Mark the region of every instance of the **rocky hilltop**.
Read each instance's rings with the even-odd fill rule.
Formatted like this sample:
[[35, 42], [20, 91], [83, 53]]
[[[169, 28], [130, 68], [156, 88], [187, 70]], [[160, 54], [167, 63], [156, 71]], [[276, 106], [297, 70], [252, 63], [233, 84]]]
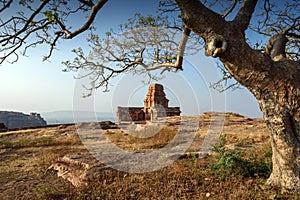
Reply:
[[47, 122], [37, 113], [30, 113], [29, 115], [19, 112], [4, 111], [0, 111], [0, 123], [2, 123], [4, 124], [6, 128], [11, 129], [21, 128], [32, 127], [42, 127], [47, 125]]
[[[231, 113], [226, 113], [224, 123], [219, 124], [223, 116], [219, 113], [205, 113], [200, 115], [190, 116], [179, 116], [168, 118], [165, 122], [166, 127], [162, 127], [161, 131], [150, 137], [143, 137], [149, 134], [149, 130], [155, 131], [156, 122], [151, 124], [136, 124], [135, 130], [132, 124], [128, 124], [129, 128], [107, 129], [103, 126], [114, 124], [108, 122], [101, 124], [95, 122], [52, 126], [46, 128], [24, 129], [4, 132], [0, 134], [0, 199], [54, 199], [145, 199], [251, 199], [300, 199], [296, 194], [287, 194], [265, 184], [271, 168], [272, 156], [269, 133], [265, 123], [262, 119], [254, 119]], [[191, 135], [193, 141], [186, 151], [182, 151], [182, 157], [165, 167], [152, 172], [142, 173], [131, 173], [117, 170], [120, 165], [127, 167], [160, 165], [174, 152], [162, 150], [171, 146], [176, 151], [184, 145]], [[199, 158], [201, 152], [216, 141], [220, 141], [215, 151], [211, 151]], [[143, 162], [144, 158], [156, 151], [162, 155], [155, 159]], [[215, 138], [213, 126], [221, 126], [220, 136]], [[140, 160], [128, 158], [138, 155], [143, 155]], [[112, 148], [117, 148], [123, 151], [119, 154], [116, 154]], [[189, 126], [194, 120], [197, 122], [198, 126]], [[108, 147], [105, 141], [111, 142], [114, 146]], [[198, 129], [196, 133], [191, 132], [194, 128]], [[93, 148], [95, 153], [91, 153], [90, 148]], [[105, 138], [101, 136], [101, 132], [105, 134]], [[101, 160], [96, 156], [101, 155]], [[100, 147], [106, 151], [101, 151]]]

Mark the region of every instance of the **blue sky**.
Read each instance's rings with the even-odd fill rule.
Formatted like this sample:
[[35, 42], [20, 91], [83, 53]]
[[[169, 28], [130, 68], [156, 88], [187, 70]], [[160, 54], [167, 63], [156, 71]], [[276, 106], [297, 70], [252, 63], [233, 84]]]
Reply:
[[[0, 66], [0, 89], [1, 93], [0, 106], [0, 110], [7, 110], [18, 111], [27, 113], [32, 112], [47, 112], [61, 110], [91, 110], [107, 112], [114, 112], [117, 105], [128, 106], [142, 106], [147, 90], [148, 86], [141, 83], [143, 76], [133, 76], [125, 74], [113, 81], [110, 93], [102, 93], [102, 90], [96, 91], [95, 95], [87, 99], [80, 98], [83, 91], [81, 84], [87, 80], [74, 80], [74, 73], [66, 73], [62, 72], [63, 66], [60, 62], [73, 58], [72, 49], [81, 46], [86, 46], [85, 38], [87, 34], [83, 34], [74, 39], [66, 41], [62, 41], [58, 46], [59, 51], [55, 51], [50, 61], [41, 62], [43, 55], [47, 53], [47, 47], [45, 46], [32, 49], [28, 52], [29, 57], [20, 57], [19, 61], [13, 64], [5, 63]], [[234, 112], [253, 117], [262, 117], [257, 103], [252, 94], [245, 89], [233, 91], [229, 90], [221, 94], [209, 88], [209, 84], [218, 81], [221, 75], [216, 66], [214, 59], [204, 56], [204, 53], [201, 51], [195, 55], [186, 58], [184, 66], [184, 71], [171, 74], [166, 74], [166, 78], [159, 82], [165, 85], [165, 89], [171, 106], [181, 106], [183, 114], [197, 114], [206, 111], [221, 111]], [[133, 14], [139, 12], [144, 14], [156, 11], [156, 1], [146, 1], [134, 0], [128, 1], [114, 0], [105, 5], [97, 17], [95, 24], [99, 33], [103, 33], [120, 24], [126, 19], [133, 16]]]

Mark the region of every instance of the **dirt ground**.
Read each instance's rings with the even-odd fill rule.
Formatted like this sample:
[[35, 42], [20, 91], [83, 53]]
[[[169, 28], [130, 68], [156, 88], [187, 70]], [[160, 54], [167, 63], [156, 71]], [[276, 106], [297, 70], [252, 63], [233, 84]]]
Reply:
[[[195, 117], [199, 121], [196, 135], [188, 151], [192, 153], [157, 171], [144, 173], [131, 173], [109, 168], [99, 172], [100, 177], [86, 186], [75, 187], [69, 181], [57, 176], [56, 171], [48, 169], [52, 164], [67, 154], [88, 152], [78, 135], [78, 126], [72, 125], [61, 125], [53, 127], [19, 130], [0, 133], [0, 199], [138, 199], [300, 199], [298, 194], [279, 191], [275, 188], [271, 188], [265, 184], [267, 177], [271, 154], [270, 141], [267, 128], [261, 119], [252, 119], [232, 113], [226, 113], [224, 122], [214, 121], [214, 116], [219, 119], [222, 114], [205, 113]], [[172, 140], [178, 132], [178, 119], [171, 119], [164, 128], [154, 136], [139, 139], [119, 129], [106, 130], [106, 135], [109, 140], [120, 147], [128, 150], [139, 151], [162, 147]], [[198, 158], [194, 154], [204, 142], [208, 131], [211, 127], [223, 125], [220, 136], [223, 142], [217, 144], [216, 149], [203, 158]], [[225, 154], [230, 158], [230, 162], [222, 162]], [[238, 160], [239, 165], [230, 165], [234, 159]], [[187, 117], [179, 120], [186, 121], [191, 120]]]

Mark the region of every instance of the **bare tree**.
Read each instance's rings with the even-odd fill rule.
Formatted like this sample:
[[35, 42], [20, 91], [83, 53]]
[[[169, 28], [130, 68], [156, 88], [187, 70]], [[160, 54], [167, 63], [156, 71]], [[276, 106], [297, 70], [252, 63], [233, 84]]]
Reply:
[[[280, 7], [276, 7], [271, 0], [245, 0], [241, 4], [239, 0], [226, 1], [232, 3], [222, 5], [223, 1], [180, 0], [166, 0], [161, 2], [161, 10], [166, 13], [181, 12], [180, 18], [183, 24], [172, 23], [172, 19], [167, 19], [141, 16], [132, 20], [140, 20], [129, 23], [125, 28], [122, 35], [112, 32], [108, 33], [105, 39], [101, 39], [93, 33], [89, 39], [94, 49], [86, 56], [81, 48], [74, 51], [78, 56], [72, 61], [66, 61], [67, 70], [85, 69], [93, 76], [92, 85], [96, 87], [107, 87], [109, 80], [118, 74], [127, 72], [140, 73], [147, 73], [153, 69], [174, 70], [183, 69], [182, 61], [187, 44], [187, 38], [191, 33], [201, 38], [204, 42], [205, 54], [219, 59], [223, 65], [227, 76], [232, 77], [240, 84], [246, 87], [257, 99], [270, 132], [273, 154], [273, 170], [268, 183], [274, 186], [290, 190], [300, 190], [300, 95], [299, 28], [299, 6], [298, 0], [286, 1], [280, 1]], [[18, 55], [17, 51], [23, 46], [25, 52], [28, 47], [42, 43], [48, 43], [50, 47], [49, 57], [57, 42], [61, 38], [69, 39], [89, 29], [96, 15], [107, 1], [101, 0], [97, 2], [78, 0], [75, 7], [62, 0], [52, 1], [43, 0], [38, 7], [33, 9], [32, 5], [26, 1], [19, 2], [32, 13], [28, 18], [22, 13], [5, 20], [1, 20], [1, 34], [0, 38], [2, 58], [1, 63], [11, 55]], [[76, 30], [72, 31], [67, 28], [68, 17], [79, 12], [89, 13], [86, 22]], [[265, 48], [261, 45], [249, 40], [247, 34], [250, 30], [269, 38]], [[8, 9], [13, 1], [2, 0], [1, 13]], [[36, 34], [34, 42], [25, 43], [31, 34]], [[176, 31], [182, 31], [181, 39], [176, 38]], [[94, 58], [99, 58], [102, 62], [97, 62]], [[136, 27], [130, 26], [135, 23]]]
[[[0, 22], [0, 42], [1, 46], [0, 53], [0, 64], [9, 58], [11, 63], [17, 62], [19, 55], [26, 55], [28, 48], [43, 44], [48, 44], [50, 47], [48, 54], [44, 56], [44, 61], [50, 57], [60, 38], [71, 39], [85, 31], [90, 29], [92, 24], [95, 19], [96, 15], [108, 0], [100, 0], [95, 3], [90, 0], [81, 0], [71, 3], [65, 0], [44, 0], [39, 2], [22, 0], [17, 1], [7, 0], [0, 0], [0, 11], [1, 15]], [[82, 26], [72, 31], [66, 24], [71, 17], [75, 15], [79, 16], [88, 12], [86, 21], [85, 21]], [[10, 7], [15, 7], [20, 5], [23, 9], [17, 12], [13, 16], [6, 18]]]

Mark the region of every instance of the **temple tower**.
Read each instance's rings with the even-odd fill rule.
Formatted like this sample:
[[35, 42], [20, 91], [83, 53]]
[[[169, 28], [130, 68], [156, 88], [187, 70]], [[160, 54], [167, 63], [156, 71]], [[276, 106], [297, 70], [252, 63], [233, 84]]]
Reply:
[[159, 84], [153, 84], [149, 86], [148, 92], [144, 101], [144, 110], [145, 116], [147, 120], [151, 119], [151, 114], [152, 110], [156, 109], [157, 110], [162, 109], [164, 110], [168, 108], [168, 104], [169, 100], [166, 97], [163, 86]]

